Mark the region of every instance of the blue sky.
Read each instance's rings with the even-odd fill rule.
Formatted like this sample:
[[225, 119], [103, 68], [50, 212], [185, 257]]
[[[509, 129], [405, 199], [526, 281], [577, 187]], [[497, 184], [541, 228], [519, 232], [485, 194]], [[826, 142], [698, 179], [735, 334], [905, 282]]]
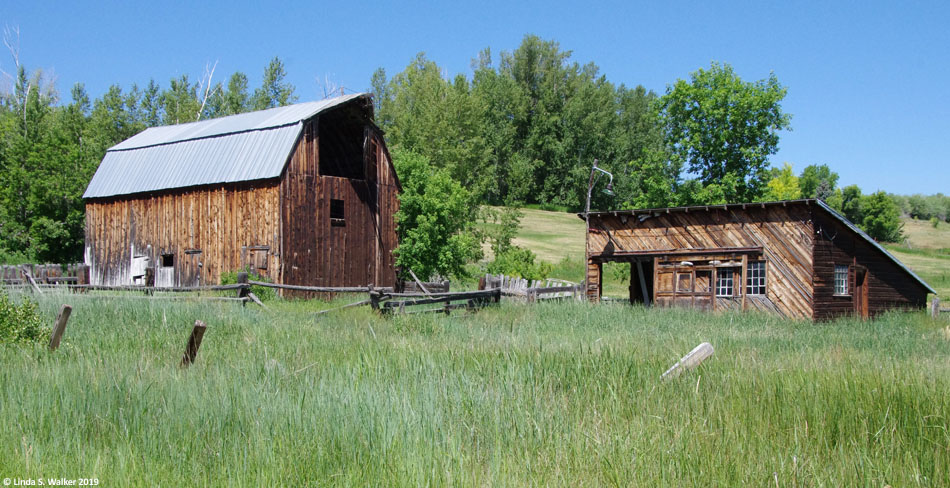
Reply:
[[[789, 91], [782, 108], [793, 115], [791, 131], [782, 133], [779, 153], [772, 157], [773, 165], [791, 161], [797, 173], [808, 164], [828, 164], [841, 175], [840, 185], [857, 184], [866, 192], [880, 189], [897, 193], [950, 193], [950, 89], [950, 2], [648, 2], [492, 2], [441, 3], [433, 2], [273, 2], [59, 2], [35, 0], [1, 0], [0, 26], [20, 26], [20, 61], [30, 69], [41, 68], [54, 75], [57, 88], [66, 99], [73, 83], [83, 82], [91, 96], [98, 97], [114, 82], [126, 89], [134, 82], [143, 85], [153, 78], [165, 87], [169, 79], [185, 73], [196, 80], [210, 63], [218, 62], [214, 79], [224, 81], [234, 70], [247, 73], [253, 88], [273, 55], [282, 58], [301, 101], [323, 98], [325, 81], [357, 91], [368, 90], [371, 73], [380, 66], [391, 76], [404, 68], [419, 51], [442, 66], [448, 76], [471, 75], [470, 61], [486, 46], [494, 53], [514, 50], [527, 32], [558, 41], [580, 63], [595, 62], [610, 81], [664, 92], [667, 85], [714, 61], [730, 63], [744, 80], [758, 80], [773, 72]], [[0, 52], [0, 69], [10, 72], [14, 62], [6, 52]]]

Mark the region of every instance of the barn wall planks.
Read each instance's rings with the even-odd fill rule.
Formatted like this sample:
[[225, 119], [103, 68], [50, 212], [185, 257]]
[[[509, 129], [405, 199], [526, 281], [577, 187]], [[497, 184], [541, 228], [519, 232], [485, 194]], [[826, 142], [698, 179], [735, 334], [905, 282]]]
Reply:
[[[624, 260], [623, 253], [650, 252], [657, 256], [658, 264], [662, 261], [664, 252], [677, 253], [693, 250], [702, 251], [693, 256], [669, 256], [666, 260], [679, 262], [700, 258], [710, 250], [724, 250], [726, 254], [707, 255], [709, 260], [739, 258], [728, 253], [729, 250], [761, 249], [761, 254], [749, 257], [766, 261], [767, 277], [766, 296], [747, 302], [746, 308], [762, 308], [774, 310], [787, 317], [811, 318], [812, 286], [812, 229], [810, 212], [806, 207], [798, 205], [761, 207], [752, 205], [745, 209], [735, 207], [702, 209], [687, 211], [660, 212], [643, 216], [624, 214], [596, 214], [591, 216], [590, 254], [594, 260]], [[732, 302], [720, 300], [713, 304], [703, 297], [703, 308], [733, 308]], [[745, 293], [745, 278], [741, 269], [736, 277], [739, 296]], [[665, 302], [662, 298], [659, 303], [676, 303], [677, 298], [671, 293]], [[660, 291], [663, 281], [662, 276], [658, 276], [655, 291]], [[693, 304], [697, 297], [683, 296], [681, 302], [687, 299]]]
[[[281, 213], [285, 259], [281, 279], [282, 283], [319, 286], [395, 286], [392, 250], [396, 247], [394, 214], [398, 207], [398, 184], [380, 133], [368, 126], [364, 134], [364, 159], [355, 163], [365, 165], [365, 179], [346, 178], [319, 174], [319, 118], [306, 124], [300, 141], [291, 158], [279, 189], [284, 203]], [[331, 206], [335, 206], [336, 215], [331, 217]]]
[[279, 242], [279, 194], [277, 181], [260, 182], [108, 199], [88, 200], [86, 204], [86, 261], [90, 266], [90, 283], [105, 285], [126, 285], [134, 283], [133, 277], [144, 275], [144, 267], [156, 266], [158, 284], [168, 286], [189, 286], [218, 283], [221, 273], [240, 268], [247, 263], [249, 246], [267, 254], [258, 260], [267, 268], [259, 272], [275, 280], [280, 265]]

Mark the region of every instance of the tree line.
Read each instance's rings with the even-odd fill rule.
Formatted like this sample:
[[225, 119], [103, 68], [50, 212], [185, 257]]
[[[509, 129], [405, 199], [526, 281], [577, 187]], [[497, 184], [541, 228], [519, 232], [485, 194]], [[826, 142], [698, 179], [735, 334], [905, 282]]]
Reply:
[[[575, 211], [583, 209], [592, 162], [613, 174], [612, 195], [593, 191], [592, 209], [639, 208], [820, 197], [881, 240], [899, 240], [899, 214], [948, 220], [947, 196], [863, 195], [857, 186], [837, 187], [838, 176], [826, 165], [812, 165], [796, 176], [789, 166], [773, 168], [768, 158], [776, 153], [781, 132], [790, 127], [791, 117], [781, 106], [787, 90], [772, 73], [759, 81], [743, 81], [728, 64], [712, 63], [669, 85], [664, 94], [610, 82], [595, 63], [580, 64], [556, 42], [528, 34], [516, 49], [495, 55], [487, 48], [472, 60], [472, 74], [447, 77], [444, 69], [421, 53], [391, 78], [381, 67], [369, 79], [378, 121], [396, 158], [406, 159], [406, 177], [435, 178], [440, 184], [408, 186], [465, 192], [443, 201], [468, 202], [469, 210], [461, 214], [474, 218], [480, 205], [533, 205], [545, 208]], [[235, 72], [223, 82], [216, 81], [210, 65], [199, 78], [181, 74], [163, 86], [151, 79], [145, 86], [111, 86], [101, 97], [91, 100], [82, 83], [74, 85], [65, 99], [41, 70], [28, 71], [15, 52], [16, 69], [0, 92], [0, 261], [74, 262], [82, 260], [84, 229], [83, 192], [108, 148], [148, 127], [195, 121], [289, 104], [298, 99], [279, 58], [274, 58], [264, 71], [261, 85], [252, 90], [244, 73]], [[471, 239], [456, 239], [472, 250]]]

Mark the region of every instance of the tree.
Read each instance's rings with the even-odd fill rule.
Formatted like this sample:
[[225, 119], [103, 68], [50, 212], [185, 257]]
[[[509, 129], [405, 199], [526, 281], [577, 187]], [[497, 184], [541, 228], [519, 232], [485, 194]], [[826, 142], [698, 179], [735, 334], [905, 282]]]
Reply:
[[881, 190], [864, 198], [862, 202], [863, 218], [861, 228], [877, 241], [892, 242], [900, 242], [903, 238], [903, 225], [900, 219], [900, 210], [891, 197]]
[[768, 157], [777, 151], [779, 138], [778, 132], [789, 127], [790, 116], [782, 111], [781, 104], [787, 91], [772, 73], [767, 79], [754, 82], [743, 82], [728, 64], [721, 65], [714, 62], [708, 70], [701, 69], [691, 74], [691, 81], [679, 80], [670, 87], [660, 101], [660, 112], [666, 125], [666, 141], [671, 153], [685, 163], [703, 185], [719, 184], [731, 174], [737, 184], [735, 194], [727, 196], [730, 203], [755, 200], [761, 196], [768, 179]]
[[295, 89], [294, 85], [285, 81], [286, 73], [283, 63], [278, 57], [274, 57], [270, 62], [264, 73], [261, 87], [255, 90], [252, 99], [254, 110], [262, 110], [287, 105], [295, 102], [298, 99], [294, 93]]
[[850, 185], [842, 189], [842, 198], [841, 211], [845, 217], [854, 223], [858, 224], [863, 221], [862, 200], [862, 193], [860, 189], [857, 185]]
[[402, 186], [400, 197], [400, 207], [396, 217], [399, 245], [395, 251], [396, 266], [401, 269], [404, 279], [410, 270], [423, 279], [436, 275], [447, 276], [465, 276], [464, 265], [481, 257], [481, 241], [474, 228], [477, 206], [472, 194], [451, 178], [446, 170], [433, 168], [427, 158], [417, 153], [396, 149], [393, 153], [393, 161]]
[[792, 200], [801, 198], [802, 192], [799, 187], [799, 178], [794, 175], [791, 164], [787, 162], [783, 164], [782, 168], [776, 171], [772, 179], [768, 182], [767, 187], [766, 198], [770, 200], [780, 201], [781, 200]]
[[826, 165], [809, 165], [804, 168], [799, 178], [799, 184], [803, 198], [818, 198], [823, 200], [827, 200], [837, 186], [839, 176]]

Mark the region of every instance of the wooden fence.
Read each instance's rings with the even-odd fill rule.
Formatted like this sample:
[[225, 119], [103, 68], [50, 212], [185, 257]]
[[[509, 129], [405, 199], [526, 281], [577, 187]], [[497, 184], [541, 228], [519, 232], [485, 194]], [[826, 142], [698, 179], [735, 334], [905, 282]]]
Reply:
[[[454, 310], [465, 310], [472, 311], [493, 304], [499, 303], [502, 293], [500, 288], [463, 292], [431, 293], [426, 294], [412, 293], [388, 293], [375, 290], [370, 292], [370, 303], [373, 309], [385, 315], [397, 313], [401, 314], [428, 313], [436, 312], [448, 314]], [[439, 305], [433, 309], [432, 305]]]
[[554, 279], [538, 280], [529, 280], [501, 275], [487, 275], [480, 280], [479, 289], [485, 289], [500, 288], [504, 296], [513, 297], [517, 299], [522, 299], [530, 303], [540, 300], [573, 298], [582, 301], [584, 292], [583, 285], [563, 280]]

